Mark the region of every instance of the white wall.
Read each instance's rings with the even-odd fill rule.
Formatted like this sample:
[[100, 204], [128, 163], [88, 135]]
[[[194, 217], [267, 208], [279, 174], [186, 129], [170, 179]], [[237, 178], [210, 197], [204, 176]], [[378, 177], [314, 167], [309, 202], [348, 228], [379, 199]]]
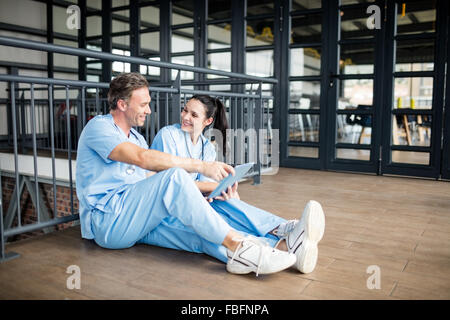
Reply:
[[[37, 157], [37, 165], [38, 177], [52, 179], [52, 162], [50, 157]], [[58, 181], [70, 181], [69, 170], [69, 161], [66, 159], [55, 159], [55, 176]], [[34, 175], [34, 163], [33, 156], [27, 155], [18, 155], [18, 163], [19, 173], [22, 174], [32, 176]], [[14, 173], [15, 169], [14, 154], [0, 153], [0, 170], [7, 172]], [[76, 161], [72, 160], [72, 178], [75, 183], [76, 171]]]

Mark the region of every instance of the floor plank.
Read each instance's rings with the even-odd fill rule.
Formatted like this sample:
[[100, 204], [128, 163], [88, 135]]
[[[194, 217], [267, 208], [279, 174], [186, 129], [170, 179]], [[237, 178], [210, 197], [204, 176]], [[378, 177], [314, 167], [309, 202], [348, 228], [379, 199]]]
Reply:
[[[79, 226], [6, 245], [6, 250], [20, 253], [20, 258], [0, 264], [0, 299], [295, 299], [450, 299], [450, 184], [446, 182], [416, 179], [282, 168], [276, 175], [263, 176], [261, 185], [252, 185], [250, 180], [239, 185], [239, 192], [242, 200], [288, 219], [299, 218], [308, 200], [313, 199], [322, 203], [326, 216], [326, 229], [324, 237], [319, 246], [319, 258], [315, 272], [303, 275], [292, 268], [276, 274], [257, 277], [253, 274], [240, 276], [227, 273], [224, 264], [208, 256], [144, 245], [139, 245], [123, 250], [109, 250], [101, 248], [92, 241], [81, 239]], [[81, 289], [67, 289], [67, 268], [71, 265], [78, 265], [81, 271]], [[367, 289], [367, 281], [371, 275], [366, 268], [374, 265], [380, 267], [381, 289]]]

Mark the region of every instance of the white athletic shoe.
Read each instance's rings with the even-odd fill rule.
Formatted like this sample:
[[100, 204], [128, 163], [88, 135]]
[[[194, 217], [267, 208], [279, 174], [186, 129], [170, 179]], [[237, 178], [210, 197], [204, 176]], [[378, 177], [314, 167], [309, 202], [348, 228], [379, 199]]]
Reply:
[[288, 252], [295, 254], [297, 259], [295, 265], [298, 270], [303, 273], [309, 273], [313, 271], [316, 265], [318, 256], [318, 243], [323, 237], [325, 226], [325, 218], [323, 210], [321, 206], [318, 202], [312, 200], [307, 203], [300, 220], [291, 224], [295, 226], [285, 237]]
[[228, 272], [238, 274], [247, 274], [251, 272], [255, 272], [257, 277], [260, 274], [269, 274], [278, 272], [293, 266], [297, 260], [295, 254], [273, 248], [254, 237], [247, 237], [241, 240], [237, 248], [233, 253], [231, 250], [227, 249], [228, 262], [226, 267]]
[[281, 239], [285, 239], [289, 233], [293, 230], [299, 221], [299, 220], [294, 219], [296, 220], [289, 220], [279, 225], [277, 229], [272, 232]]

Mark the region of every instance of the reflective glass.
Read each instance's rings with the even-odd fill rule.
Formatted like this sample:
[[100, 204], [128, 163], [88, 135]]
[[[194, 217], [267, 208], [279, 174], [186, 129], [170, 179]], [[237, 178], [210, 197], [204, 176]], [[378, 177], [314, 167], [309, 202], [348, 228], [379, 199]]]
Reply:
[[290, 76], [301, 76], [320, 75], [321, 61], [321, 47], [315, 47], [313, 48], [297, 48], [291, 49], [290, 60], [291, 67], [290, 68]]
[[320, 109], [320, 81], [290, 81], [290, 100], [289, 109]]

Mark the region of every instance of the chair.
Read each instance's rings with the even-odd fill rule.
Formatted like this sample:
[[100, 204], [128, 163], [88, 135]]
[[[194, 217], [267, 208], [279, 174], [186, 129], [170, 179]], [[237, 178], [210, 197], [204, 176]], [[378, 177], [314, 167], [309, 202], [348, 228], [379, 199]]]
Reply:
[[[350, 125], [359, 125], [362, 127], [358, 140], [358, 144], [362, 144], [363, 138], [367, 136], [370, 137], [370, 134], [365, 134], [365, 129], [367, 128], [371, 128], [371, 116], [369, 115], [353, 114], [348, 114], [346, 118], [346, 123]], [[357, 110], [367, 110], [371, 109], [372, 105], [358, 105], [356, 109]]]

